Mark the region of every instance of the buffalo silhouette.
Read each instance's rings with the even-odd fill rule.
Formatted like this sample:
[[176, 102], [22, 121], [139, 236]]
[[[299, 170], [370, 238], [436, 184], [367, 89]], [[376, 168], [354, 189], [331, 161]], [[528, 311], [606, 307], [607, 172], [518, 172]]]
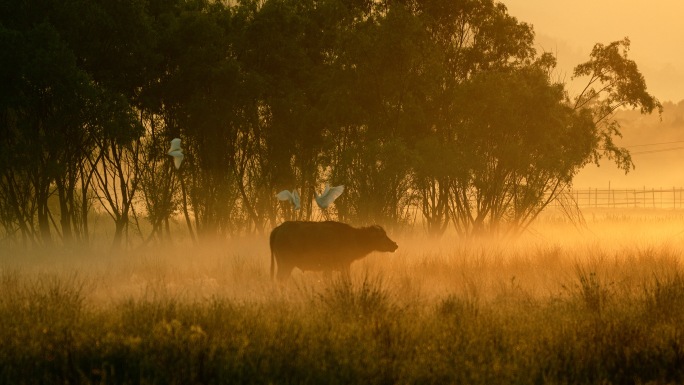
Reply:
[[378, 225], [368, 227], [356, 228], [344, 223], [333, 221], [314, 222], [310, 221], [287, 221], [273, 229], [270, 235], [271, 263], [271, 279], [274, 278], [276, 261], [278, 266], [277, 277], [279, 281], [287, 280], [295, 267], [303, 270], [322, 271], [328, 274], [335, 270], [347, 273], [352, 262], [362, 258], [374, 251], [387, 252], [393, 252], [398, 248], [397, 244], [388, 237], [384, 229]]

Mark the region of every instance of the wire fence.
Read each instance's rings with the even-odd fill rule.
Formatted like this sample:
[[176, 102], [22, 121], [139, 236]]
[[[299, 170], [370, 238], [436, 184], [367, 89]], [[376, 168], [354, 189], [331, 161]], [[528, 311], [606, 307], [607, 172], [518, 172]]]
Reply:
[[573, 197], [579, 208], [651, 208], [674, 209], [684, 209], [684, 188], [645, 188], [639, 189], [600, 189], [596, 188], [574, 189], [568, 192]]

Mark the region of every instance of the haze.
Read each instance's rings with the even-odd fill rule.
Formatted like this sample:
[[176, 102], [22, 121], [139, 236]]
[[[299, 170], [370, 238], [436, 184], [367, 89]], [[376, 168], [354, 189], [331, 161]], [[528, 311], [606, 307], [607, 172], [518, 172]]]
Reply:
[[[537, 50], [553, 52], [558, 58], [557, 76], [566, 82], [571, 97], [579, 92], [578, 88], [586, 85], [583, 81], [571, 82], [573, 66], [586, 61], [595, 43], [605, 44], [627, 37], [632, 41], [629, 57], [636, 62], [645, 79], [649, 91], [663, 103], [670, 101], [676, 104], [684, 99], [684, 43], [684, 32], [681, 26], [681, 17], [684, 13], [684, 1], [663, 1], [655, 2], [610, 0], [597, 2], [588, 0], [551, 2], [539, 0], [504, 0], [510, 14], [534, 26]], [[681, 169], [684, 164], [684, 150], [678, 141], [684, 140], [684, 127], [677, 125], [673, 129], [663, 124], [655, 117], [641, 117], [640, 120], [648, 120], [648, 125], [638, 122], [639, 128], [629, 122], [623, 126], [623, 138], [617, 142], [633, 151], [636, 168], [627, 175], [606, 160], [600, 168], [590, 164], [573, 180], [576, 188], [608, 188], [665, 187], [681, 186], [684, 182]], [[665, 115], [672, 115], [673, 105], [665, 105]], [[656, 143], [671, 143], [664, 145], [648, 145]], [[646, 136], [644, 131], [651, 131]]]
[[[450, 383], [483, 384], [538, 383], [682, 383], [684, 378], [684, 118], [683, 2], [668, 1], [649, 8], [646, 2], [506, 0], [510, 15], [495, 1], [429, 0], [419, 14], [411, 2], [318, 0], [196, 1], [65, 1], [4, 1], [0, 15], [0, 77], [0, 384], [129, 383], [225, 384], [242, 383]], [[636, 61], [649, 89], [634, 72], [609, 78], [600, 92], [579, 100], [580, 110], [568, 108], [556, 80], [568, 86], [570, 98], [577, 93], [570, 82], [573, 66], [587, 61], [595, 43], [621, 42], [595, 54], [590, 77]], [[620, 166], [630, 166], [629, 155], [611, 144], [630, 150], [637, 168], [626, 176], [610, 159], [585, 168], [596, 148], [614, 150]], [[663, 108], [662, 116], [620, 108], [625, 88], [637, 94], [643, 111]], [[558, 56], [557, 79], [549, 79], [548, 60], [533, 65], [535, 48]], [[282, 223], [330, 219], [363, 228], [353, 232], [344, 225]], [[601, 136], [619, 121], [624, 137]], [[296, 265], [288, 279], [273, 283], [273, 273], [287, 272]], [[348, 258], [372, 249], [386, 252], [372, 252], [347, 266]], [[606, 110], [616, 111], [607, 124], [596, 117]], [[613, 55], [631, 46], [627, 59]], [[533, 46], [529, 27], [535, 27], [537, 42]], [[343, 272], [308, 271], [341, 267]]]
[[504, 0], [510, 14], [525, 22], [532, 24], [536, 33], [538, 50], [556, 52], [559, 63], [559, 73], [569, 80], [574, 65], [586, 60], [595, 42], [606, 43], [628, 37], [632, 42], [630, 57], [635, 60], [646, 79], [649, 91], [661, 100], [677, 102], [684, 98], [684, 31], [681, 25], [684, 12], [684, 2], [673, 0], [653, 2], [604, 0], [600, 1], [582, 0], [570, 1], [518, 0]]

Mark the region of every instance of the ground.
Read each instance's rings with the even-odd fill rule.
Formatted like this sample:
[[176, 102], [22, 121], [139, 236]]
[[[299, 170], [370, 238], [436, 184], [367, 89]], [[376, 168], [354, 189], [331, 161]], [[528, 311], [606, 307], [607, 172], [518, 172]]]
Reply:
[[91, 383], [232, 383], [236, 382], [319, 383], [455, 382], [468, 383], [595, 383], [678, 382], [684, 380], [684, 282], [681, 259], [684, 248], [684, 212], [680, 210], [598, 210], [585, 212], [586, 226], [577, 227], [558, 215], [547, 214], [519, 240], [476, 239], [463, 242], [450, 233], [439, 239], [428, 239], [420, 233], [390, 235], [400, 246], [395, 254], [375, 253], [352, 266], [351, 280], [335, 274], [330, 280], [320, 274], [296, 272], [286, 286], [272, 283], [269, 276], [269, 256], [267, 237], [206, 243], [196, 246], [180, 242], [167, 248], [156, 246], [114, 254], [91, 252], [29, 253], [9, 249], [0, 256], [0, 342], [0, 383]]

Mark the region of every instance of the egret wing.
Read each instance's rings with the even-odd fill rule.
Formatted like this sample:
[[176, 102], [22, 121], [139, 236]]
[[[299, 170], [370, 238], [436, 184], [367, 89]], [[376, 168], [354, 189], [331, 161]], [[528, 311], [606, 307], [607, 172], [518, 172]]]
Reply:
[[276, 196], [279, 200], [284, 201], [292, 200], [293, 196], [291, 192], [287, 190], [284, 190], [276, 194]]
[[176, 169], [179, 169], [184, 158], [184, 154], [182, 152], [178, 151], [173, 155], [172, 155], [174, 158], [174, 165]]
[[177, 151], [181, 151], [181, 146], [180, 148], [181, 143], [181, 139], [179, 138], [173, 138], [175, 139], [171, 140], [171, 146], [168, 152], [170, 156], [171, 154], [171, 152]]
[[344, 190], [344, 185], [334, 187], [330, 188], [326, 185], [326, 189], [322, 195], [318, 197], [316, 197], [316, 201], [321, 208], [327, 208], [331, 204], [342, 194]]
[[333, 201], [339, 197], [344, 191], [344, 185], [339, 185], [341, 186], [337, 186], [330, 188], [327, 192], [327, 196], [330, 196]]

